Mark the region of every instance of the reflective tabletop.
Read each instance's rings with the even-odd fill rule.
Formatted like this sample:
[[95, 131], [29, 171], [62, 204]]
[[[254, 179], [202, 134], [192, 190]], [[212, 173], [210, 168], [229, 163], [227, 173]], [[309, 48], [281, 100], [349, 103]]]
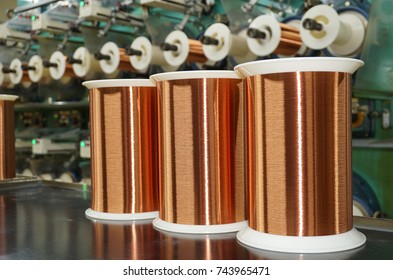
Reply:
[[200, 259], [239, 259], [246, 260], [271, 259], [393, 259], [393, 220], [381, 220], [369, 218], [355, 217], [353, 222], [357, 228], [367, 236], [367, 243], [358, 249], [341, 252], [325, 254], [292, 254], [267, 251], [244, 247], [237, 242], [235, 233], [211, 235], [190, 235], [161, 232], [152, 227], [151, 220], [124, 223], [93, 221], [86, 218], [84, 212], [90, 205], [91, 194], [88, 187], [74, 184], [22, 180], [16, 184], [0, 184], [0, 259], [47, 260], [118, 259], [116, 260], [141, 259], [153, 260], [158, 259], [181, 259], [185, 260]]

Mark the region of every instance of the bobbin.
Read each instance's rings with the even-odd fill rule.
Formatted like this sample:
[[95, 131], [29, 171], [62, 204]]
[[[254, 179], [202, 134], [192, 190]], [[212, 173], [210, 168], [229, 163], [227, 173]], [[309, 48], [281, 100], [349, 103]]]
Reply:
[[[155, 84], [147, 79], [121, 79], [117, 80], [104, 80], [88, 81], [83, 83], [90, 91], [91, 146], [92, 178], [92, 206], [84, 212], [88, 218], [102, 220], [116, 220], [120, 221], [150, 219], [158, 216], [157, 198], [155, 194], [158, 189], [156, 182], [157, 163], [155, 158], [156, 142], [156, 107], [156, 93]], [[119, 157], [124, 159], [123, 168], [119, 168]]]
[[28, 65], [30, 69], [28, 70], [28, 74], [31, 81], [35, 83], [41, 82], [45, 80], [49, 80], [50, 76], [50, 74], [49, 69], [43, 66], [43, 62], [42, 58], [38, 55], [35, 55], [30, 58]]
[[15, 85], [16, 85], [22, 82], [24, 77], [25, 76], [26, 76], [25, 79], [27, 78], [27, 74], [22, 68], [22, 63], [20, 59], [16, 58], [12, 60], [9, 67], [12, 71], [9, 75], [11, 83]]
[[[249, 26], [249, 31], [260, 32], [262, 36], [247, 36], [247, 43], [249, 48], [255, 55], [262, 56], [266, 56], [275, 53], [282, 55], [281, 53], [277, 53], [278, 46], [285, 44], [281, 42], [281, 40], [285, 37], [285, 42], [286, 46], [282, 47], [291, 48], [290, 50], [284, 52], [292, 56], [304, 51], [304, 47], [300, 41], [300, 35], [298, 30], [298, 26], [292, 22], [292, 24], [287, 24], [279, 23], [274, 16], [270, 15], [262, 15], [254, 19]], [[291, 29], [283, 32], [282, 28], [284, 28]], [[264, 38], [257, 38], [262, 37]]]
[[[249, 219], [249, 227], [239, 232], [237, 238], [244, 245], [266, 250], [296, 253], [322, 253], [349, 250], [363, 245], [366, 241], [365, 236], [354, 228], [352, 222], [351, 162], [350, 105], [350, 75], [363, 65], [363, 61], [346, 58], [314, 58], [291, 58], [252, 62], [236, 66], [235, 70], [245, 77], [247, 88], [246, 105], [248, 109], [246, 127], [248, 143], [246, 169], [249, 199], [248, 209]], [[327, 200], [332, 205], [326, 205]]]
[[179, 30], [175, 30], [168, 34], [168, 35], [165, 39], [164, 45], [171, 46], [175, 49], [166, 51], [164, 50], [163, 54], [166, 62], [170, 66], [179, 68], [186, 60], [189, 53], [189, 49], [188, 38], [184, 32]]
[[[164, 71], [176, 71], [184, 61], [183, 62], [184, 50], [187, 50], [183, 48], [183, 50], [180, 56], [176, 59], [176, 64], [172, 65], [173, 63], [167, 60], [172, 56], [176, 56], [173, 54], [169, 54], [173, 52], [173, 51], [164, 52], [160, 47], [151, 43], [149, 39], [143, 36], [140, 36], [135, 39], [130, 46], [132, 50], [140, 51], [142, 55], [134, 55], [130, 56], [131, 63], [134, 68], [141, 72], [146, 72], [148, 68], [151, 64], [158, 65], [162, 67]], [[177, 38], [169, 38], [170, 40], [165, 39], [165, 42], [171, 44], [175, 41], [176, 43]], [[183, 44], [184, 38], [180, 39], [177, 44], [178, 46], [180, 42], [182, 46]], [[178, 34], [177, 32], [173, 34]]]
[[236, 232], [247, 225], [244, 214], [243, 125], [243, 97], [241, 85], [242, 81], [234, 71], [181, 71], [153, 75], [149, 78], [157, 82], [160, 108], [159, 122], [160, 176], [160, 217], [153, 221], [153, 225], [159, 229], [172, 232], [198, 234], [210, 234], [230, 232]]
[[14, 95], [8, 95], [0, 94], [0, 114], [1, 112], [0, 121], [0, 127], [1, 131], [0, 136], [0, 180], [12, 179], [16, 176], [15, 165], [15, 138], [14, 115], [14, 103], [18, 96]]
[[[135, 71], [131, 64], [131, 59], [129, 56], [126, 63], [125, 58], [125, 50], [119, 47], [113, 42], [107, 42], [101, 47], [99, 54], [96, 54], [96, 58], [99, 60], [99, 64], [103, 72], [107, 74], [111, 74], [115, 73], [120, 70], [131, 71]], [[119, 69], [124, 68], [125, 69]]]
[[75, 62], [72, 65], [74, 73], [79, 77], [83, 78], [87, 78], [94, 77], [94, 75], [100, 72], [101, 70], [99, 62], [95, 58], [93, 54], [89, 52], [89, 50], [85, 47], [80, 47], [75, 50], [75, 51], [73, 55], [73, 58]]
[[206, 57], [210, 60], [215, 62], [220, 61], [224, 59], [228, 56], [232, 56], [239, 62], [243, 62], [255, 60], [256, 55], [251, 52], [247, 45], [246, 29], [237, 34], [232, 34], [229, 28], [225, 25], [221, 23], [215, 23], [207, 28], [202, 38], [203, 50]]
[[317, 50], [328, 48], [333, 55], [342, 56], [354, 56], [359, 54], [364, 40], [366, 27], [364, 21], [356, 15], [352, 13], [345, 13], [339, 14], [330, 6], [321, 4], [309, 9], [302, 18], [300, 29], [302, 40], [309, 48]]
[[73, 75], [72, 66], [67, 63], [67, 58], [63, 53], [59, 51], [55, 51], [51, 56], [49, 60], [50, 65], [49, 66], [49, 72], [51, 77], [55, 80], [60, 80], [64, 77], [69, 77]]

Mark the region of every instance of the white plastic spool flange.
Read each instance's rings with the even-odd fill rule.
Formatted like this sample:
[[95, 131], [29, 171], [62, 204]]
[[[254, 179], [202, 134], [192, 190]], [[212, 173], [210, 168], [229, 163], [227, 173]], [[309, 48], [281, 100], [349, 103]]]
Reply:
[[255, 55], [260, 56], [266, 56], [272, 54], [277, 48], [280, 42], [281, 36], [281, 29], [279, 24], [277, 20], [271, 15], [261, 15], [254, 19], [248, 27], [250, 28], [256, 29], [265, 33], [267, 38], [263, 39], [258, 39], [247, 37], [247, 43], [249, 48]]
[[118, 221], [129, 221], [140, 220], [153, 219], [157, 217], [159, 212], [157, 211], [150, 212], [134, 213], [113, 213], [101, 212], [95, 211], [90, 208], [88, 208], [85, 212], [86, 217], [92, 220], [97, 220]]
[[118, 46], [113, 42], [106, 42], [102, 47], [100, 51], [103, 55], [107, 55], [111, 58], [107, 60], [103, 59], [99, 61], [99, 64], [103, 72], [107, 74], [112, 74], [118, 71], [118, 69], [120, 62], [120, 52]]
[[64, 74], [65, 74], [67, 61], [65, 60], [67, 59], [66, 56], [64, 56], [62, 52], [58, 51], [55, 51], [51, 56], [49, 60], [51, 64], [52, 63], [53, 63], [57, 65], [57, 67], [51, 67], [49, 68], [50, 76], [55, 80], [59, 80], [63, 78]]
[[243, 221], [235, 223], [226, 224], [212, 225], [197, 225], [179, 224], [167, 222], [157, 217], [153, 222], [153, 226], [158, 229], [165, 231], [178, 233], [197, 234], [219, 234], [224, 233], [237, 232], [246, 228], [247, 228], [247, 221]]
[[203, 51], [205, 55], [209, 60], [217, 62], [222, 60], [229, 56], [233, 56], [239, 62], [252, 61], [257, 57], [248, 49], [247, 41], [246, 30], [242, 31], [237, 35], [232, 34], [229, 28], [225, 25], [221, 23], [215, 23], [207, 28], [204, 34], [205, 36], [209, 36], [219, 41], [218, 45], [203, 45]]
[[35, 68], [34, 70], [28, 70], [28, 74], [31, 81], [35, 83], [37, 83], [46, 78], [50, 78], [50, 74], [49, 69], [43, 66], [43, 61], [41, 57], [37, 55], [35, 55], [30, 58], [28, 65]]
[[89, 52], [89, 50], [85, 47], [80, 47], [75, 50], [73, 57], [75, 59], [81, 60], [82, 63], [75, 63], [72, 65], [74, 73], [79, 77], [84, 78], [88, 77], [92, 77], [97, 73], [101, 71], [101, 69], [98, 60], [96, 60], [93, 54]]
[[186, 60], [188, 56], [189, 52], [189, 46], [188, 39], [187, 35], [183, 32], [179, 30], [175, 30], [177, 31], [173, 31], [166, 37], [165, 42], [169, 44], [174, 45], [178, 48], [177, 49], [176, 51], [165, 51], [163, 52], [166, 63], [168, 65], [175, 67], [180, 67]]
[[10, 69], [15, 71], [15, 73], [10, 73], [9, 76], [11, 83], [15, 85], [21, 83], [23, 76], [22, 63], [20, 59], [16, 58], [12, 60], [9, 67]]
[[141, 36], [134, 39], [130, 47], [132, 47], [131, 48], [142, 52], [142, 55], [138, 56], [134, 55], [135, 56], [130, 56], [130, 62], [133, 68], [137, 70], [139, 72], [146, 72], [148, 69], [151, 63], [152, 59], [152, 45], [148, 38], [144, 37], [145, 36]]
[[14, 101], [18, 99], [20, 97], [16, 95], [2, 94], [0, 94], [0, 100], [5, 101]]
[[[365, 30], [361, 20], [352, 14], [344, 14], [341, 16], [330, 6], [321, 4], [314, 7], [307, 11], [304, 15], [301, 22], [300, 32], [302, 40], [309, 48], [317, 50], [323, 49], [329, 47], [332, 51], [340, 56], [351, 56], [358, 51], [362, 44], [365, 34]], [[303, 27], [303, 23], [305, 19], [311, 19], [315, 20], [322, 25], [322, 31], [308, 30]]]
[[348, 38], [346, 44], [340, 44], [334, 43], [327, 48], [330, 53], [335, 56], [355, 56], [360, 54], [365, 37], [368, 21], [363, 15], [357, 12], [353, 11], [345, 11], [339, 14], [340, 21], [351, 26], [350, 38]]

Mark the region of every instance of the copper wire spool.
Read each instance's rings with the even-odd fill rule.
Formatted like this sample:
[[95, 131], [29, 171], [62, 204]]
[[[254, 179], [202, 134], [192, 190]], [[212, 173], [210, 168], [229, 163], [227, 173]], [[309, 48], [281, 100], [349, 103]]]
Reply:
[[84, 85], [90, 89], [90, 121], [92, 184], [92, 203], [90, 213], [86, 212], [87, 216], [94, 218], [123, 219], [144, 219], [156, 217], [158, 208], [157, 129], [157, 113], [156, 86], [149, 80], [132, 79], [134, 80], [116, 80], [94, 81], [85, 82]]
[[280, 42], [277, 48], [274, 52], [276, 54], [288, 56], [292, 56], [296, 54], [302, 46], [302, 42], [299, 30], [298, 29], [287, 24], [281, 23], [279, 23], [281, 30], [281, 35]]
[[19, 97], [12, 95], [0, 95], [0, 180], [11, 179], [16, 176], [15, 165], [15, 146], [14, 107], [14, 101]]
[[126, 54], [126, 50], [123, 48], [119, 48], [120, 58], [118, 69], [118, 70], [131, 72], [135, 72], [135, 70], [132, 66], [130, 62], [130, 56]]
[[208, 60], [203, 51], [203, 47], [201, 42], [198, 40], [188, 39], [189, 45], [189, 53], [186, 61], [199, 63], [204, 63]]
[[248, 82], [247, 101], [248, 123], [247, 128], [248, 148], [247, 153], [248, 161], [249, 203], [249, 226], [255, 230], [273, 234], [293, 236], [309, 236], [330, 235], [345, 232], [352, 228], [351, 151], [349, 112], [350, 102], [350, 73], [304, 72], [302, 73], [281, 73], [249, 77]]
[[[277, 236], [300, 237], [328, 236], [344, 234], [354, 230], [361, 236], [354, 247], [360, 246], [366, 239], [352, 227], [352, 176], [351, 153], [351, 73], [363, 64], [356, 60], [333, 60], [317, 58], [304, 59], [281, 59], [263, 63], [251, 63], [236, 67], [246, 75], [246, 127], [247, 149], [246, 155], [249, 228], [255, 231]], [[294, 252], [304, 252], [315, 248], [293, 248]], [[249, 74], [254, 72], [264, 72], [260, 74]], [[322, 250], [335, 250], [329, 247]]]
[[159, 109], [160, 185], [160, 219], [152, 223], [158, 228], [170, 231], [190, 233], [199, 233], [221, 231], [219, 226], [236, 223], [235, 229], [223, 229], [235, 232], [245, 219], [243, 153], [244, 146], [243, 135], [243, 95], [241, 86], [242, 80], [232, 71], [188, 71], [184, 72], [162, 73], [150, 77], [156, 81], [159, 94]]

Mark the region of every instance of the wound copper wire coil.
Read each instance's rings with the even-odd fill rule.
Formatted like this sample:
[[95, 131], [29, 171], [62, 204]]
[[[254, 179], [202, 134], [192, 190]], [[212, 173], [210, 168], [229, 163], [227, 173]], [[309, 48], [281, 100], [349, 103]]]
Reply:
[[63, 77], [68, 77], [77, 78], [76, 74], [74, 72], [72, 64], [66, 63], [65, 71]]
[[157, 211], [158, 206], [157, 133], [157, 99], [155, 87], [129, 87], [96, 88], [90, 90], [91, 150], [92, 178], [92, 209], [99, 212], [118, 213], [139, 213]]
[[282, 55], [289, 56], [295, 55], [298, 52], [302, 45], [302, 42], [299, 30], [287, 24], [281, 23], [279, 23], [281, 30], [281, 37], [280, 42], [278, 46], [274, 52], [276, 54]]
[[4, 100], [0, 100], [0, 163], [0, 180], [9, 179], [16, 177], [15, 170], [15, 149], [14, 116], [14, 101]]
[[[145, 222], [137, 222], [117, 224], [107, 224], [99, 222], [94, 223], [94, 255], [96, 259], [105, 259], [109, 255], [113, 259], [134, 260], [159, 259], [160, 255], [160, 249], [152, 245], [160, 239], [160, 233], [153, 228], [150, 220]], [[116, 239], [116, 243], [112, 241]]]
[[249, 208], [249, 226], [258, 231], [273, 234], [291, 236], [316, 236], [337, 234], [349, 231], [352, 227], [352, 194], [351, 145], [350, 74], [329, 72], [294, 72], [276, 74], [258, 75], [247, 78], [246, 110], [247, 114], [247, 173]]
[[163, 81], [158, 82], [160, 117], [159, 125], [160, 157], [160, 218], [166, 222], [191, 225], [215, 225], [245, 221], [244, 191], [244, 145], [243, 104], [242, 83], [241, 79], [217, 78], [194, 78]]
[[186, 61], [199, 63], [204, 63], [208, 60], [203, 51], [203, 47], [202, 43], [198, 40], [189, 39], [188, 41], [189, 43], [189, 53]]
[[135, 72], [136, 71], [132, 66], [130, 61], [130, 57], [126, 54], [126, 50], [123, 48], [119, 48], [120, 58], [119, 67], [118, 65], [118, 70], [131, 72]]

